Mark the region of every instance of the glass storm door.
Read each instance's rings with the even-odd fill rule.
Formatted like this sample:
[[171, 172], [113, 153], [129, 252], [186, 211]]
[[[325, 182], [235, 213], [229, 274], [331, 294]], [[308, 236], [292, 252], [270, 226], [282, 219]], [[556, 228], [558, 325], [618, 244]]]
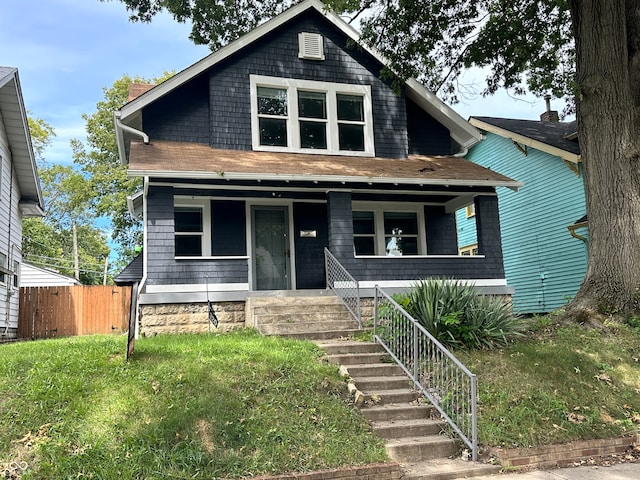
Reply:
[[290, 289], [289, 269], [288, 207], [253, 207], [252, 211], [253, 229], [253, 253], [252, 257], [254, 277], [255, 281], [254, 290], [286, 290]]

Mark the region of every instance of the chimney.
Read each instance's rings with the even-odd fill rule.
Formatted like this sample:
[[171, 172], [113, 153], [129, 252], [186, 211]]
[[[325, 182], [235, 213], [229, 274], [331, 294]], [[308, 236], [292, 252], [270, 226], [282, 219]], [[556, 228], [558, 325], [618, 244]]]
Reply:
[[547, 94], [544, 98], [546, 102], [546, 111], [540, 115], [540, 120], [546, 122], [559, 122], [559, 116], [557, 111], [552, 111], [550, 105], [551, 95]]

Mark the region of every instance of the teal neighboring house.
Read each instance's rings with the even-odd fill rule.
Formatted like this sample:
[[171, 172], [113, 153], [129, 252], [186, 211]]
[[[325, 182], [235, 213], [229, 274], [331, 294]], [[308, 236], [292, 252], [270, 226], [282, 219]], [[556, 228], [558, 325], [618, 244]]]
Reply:
[[[538, 121], [485, 117], [471, 117], [469, 121], [485, 135], [485, 139], [471, 149], [466, 158], [478, 164], [524, 183], [517, 193], [501, 187], [497, 189], [505, 272], [507, 284], [516, 289], [512, 299], [514, 311], [520, 314], [545, 313], [563, 306], [575, 295], [586, 273], [588, 232], [581, 160], [575, 122], [559, 122], [557, 112], [547, 110]], [[457, 211], [458, 240], [460, 255], [482, 255], [477, 246], [474, 208], [472, 204]]]

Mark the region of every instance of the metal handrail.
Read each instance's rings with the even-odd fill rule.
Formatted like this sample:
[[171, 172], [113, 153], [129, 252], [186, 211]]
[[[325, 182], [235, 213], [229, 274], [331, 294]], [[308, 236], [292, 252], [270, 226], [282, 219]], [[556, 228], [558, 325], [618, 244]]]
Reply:
[[358, 283], [327, 248], [324, 248], [325, 258], [326, 287], [332, 289], [358, 323], [358, 327], [362, 328], [359, 285]]
[[477, 461], [478, 449], [477, 426], [477, 376], [471, 372], [417, 321], [376, 285], [375, 289], [374, 318], [374, 338], [392, 357], [412, 380], [416, 388], [427, 397], [442, 416], [470, 449], [473, 462]]

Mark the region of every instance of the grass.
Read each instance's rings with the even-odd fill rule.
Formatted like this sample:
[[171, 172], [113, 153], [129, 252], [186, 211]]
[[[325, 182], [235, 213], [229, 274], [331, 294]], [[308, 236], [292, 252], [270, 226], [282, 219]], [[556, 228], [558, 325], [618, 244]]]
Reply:
[[578, 326], [555, 328], [547, 317], [533, 321], [543, 326], [509, 348], [496, 351], [460, 351], [455, 354], [478, 376], [479, 390], [479, 439], [486, 445], [506, 447], [526, 447], [618, 436], [638, 429], [640, 422], [640, 330], [619, 324], [603, 331], [584, 329]]
[[312, 343], [262, 337], [247, 329], [228, 334], [160, 336], [138, 340], [133, 358], [127, 363], [124, 358], [126, 337], [95, 336], [0, 345], [0, 465], [23, 459], [29, 465], [22, 479], [69, 478], [132, 479], [235, 478], [278, 472], [303, 471], [387, 461], [383, 443], [373, 435], [364, 419], [346, 397], [346, 388], [335, 367], [319, 361], [320, 350]]

